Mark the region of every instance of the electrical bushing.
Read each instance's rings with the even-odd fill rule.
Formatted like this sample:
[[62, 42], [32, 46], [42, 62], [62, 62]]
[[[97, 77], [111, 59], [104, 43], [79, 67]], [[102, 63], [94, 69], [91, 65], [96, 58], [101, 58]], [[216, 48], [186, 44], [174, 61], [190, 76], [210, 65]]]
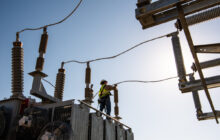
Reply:
[[46, 53], [46, 51], [48, 40], [48, 35], [45, 27], [44, 30], [44, 31], [41, 37], [41, 39], [39, 49], [39, 53]]
[[56, 78], [56, 82], [54, 96], [55, 97], [61, 100], [63, 99], [64, 86], [65, 82], [65, 69], [61, 68], [60, 70], [59, 68]]
[[118, 90], [116, 88], [114, 91], [114, 102], [117, 103], [118, 103]]
[[24, 69], [24, 54], [22, 46], [22, 44], [19, 40], [18, 37], [16, 40], [18, 41], [13, 42], [13, 46], [14, 46], [12, 49], [12, 95], [13, 93], [12, 97], [20, 97], [22, 96], [23, 98], [23, 89], [24, 79], [23, 81], [24, 73], [23, 75]]
[[37, 71], [42, 71], [43, 69], [44, 62], [44, 58], [43, 57], [39, 57], [38, 56], [37, 61], [35, 68]]
[[86, 74], [85, 78], [85, 82], [86, 84], [90, 84], [91, 82], [91, 70], [89, 66], [89, 63], [87, 63]]

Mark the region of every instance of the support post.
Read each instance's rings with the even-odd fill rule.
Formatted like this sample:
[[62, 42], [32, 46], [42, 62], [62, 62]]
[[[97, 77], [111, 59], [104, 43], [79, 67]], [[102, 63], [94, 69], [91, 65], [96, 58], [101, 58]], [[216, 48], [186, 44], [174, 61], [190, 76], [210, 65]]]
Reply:
[[[197, 114], [197, 118], [203, 114], [202, 109], [202, 107], [200, 101], [199, 95], [197, 89], [196, 91], [192, 91], [192, 93], [193, 99]], [[190, 82], [196, 81], [195, 80], [195, 79], [192, 73], [190, 76]]]

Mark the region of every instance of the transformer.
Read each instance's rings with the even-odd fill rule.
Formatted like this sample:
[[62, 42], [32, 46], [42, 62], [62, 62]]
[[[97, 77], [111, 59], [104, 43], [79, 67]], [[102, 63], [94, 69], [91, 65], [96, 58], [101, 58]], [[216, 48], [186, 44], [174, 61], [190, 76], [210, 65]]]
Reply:
[[[43, 56], [46, 52], [48, 36], [47, 33], [46, 28], [44, 28], [39, 49], [39, 56], [36, 63], [35, 71], [30, 73], [33, 78], [32, 88], [30, 91], [31, 94], [41, 99], [41, 102], [37, 102], [30, 97], [26, 98], [23, 94], [23, 51], [22, 44], [19, 40], [19, 35], [17, 34], [16, 40], [13, 44], [14, 46], [12, 50], [12, 95], [9, 99], [0, 100], [0, 140], [72, 140], [133, 140], [134, 138], [130, 127], [123, 124], [116, 119], [105, 114], [95, 109], [91, 106], [92, 100], [92, 88], [89, 87], [90, 81], [90, 72], [89, 65], [86, 71], [86, 88], [90, 92], [86, 92], [85, 100], [78, 103], [78, 104], [73, 100], [62, 101], [63, 93], [64, 90], [65, 70], [62, 65], [58, 72], [56, 82], [54, 97], [48, 95], [41, 81], [47, 75], [42, 72], [43, 68], [44, 57]], [[107, 116], [111, 119], [106, 120], [103, 116]]]

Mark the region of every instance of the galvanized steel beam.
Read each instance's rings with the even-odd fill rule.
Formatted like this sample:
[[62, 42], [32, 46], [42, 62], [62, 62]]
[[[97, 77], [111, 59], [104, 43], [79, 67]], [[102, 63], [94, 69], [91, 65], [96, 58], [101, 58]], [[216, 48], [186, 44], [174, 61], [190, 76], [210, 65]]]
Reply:
[[[186, 82], [185, 86], [180, 88], [181, 92], [184, 93], [193, 91], [198, 90], [203, 90], [204, 88], [200, 79], [198, 80], [187, 82]], [[220, 87], [220, 76], [213, 76], [215, 77], [211, 77], [205, 78], [206, 83], [208, 88], [213, 88]]]
[[217, 44], [213, 44], [201, 45], [196, 45], [195, 48], [197, 53], [220, 53], [220, 43], [215, 43]]
[[[206, 120], [215, 119], [215, 115], [211, 112], [207, 113], [203, 113], [202, 115], [198, 116], [198, 120], [202, 121], [200, 120]], [[216, 111], [217, 118], [220, 118], [220, 111]]]
[[[220, 58], [218, 58], [216, 59], [203, 62], [200, 63], [201, 69], [204, 69], [212, 67], [219, 66], [220, 64]], [[191, 67], [193, 71], [197, 71], [195, 64], [194, 63]]]

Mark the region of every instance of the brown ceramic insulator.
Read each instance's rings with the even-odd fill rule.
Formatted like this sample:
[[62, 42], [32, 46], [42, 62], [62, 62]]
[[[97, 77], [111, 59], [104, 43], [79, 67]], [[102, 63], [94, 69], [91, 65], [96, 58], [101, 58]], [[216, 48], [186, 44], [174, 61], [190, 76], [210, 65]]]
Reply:
[[43, 57], [39, 57], [38, 56], [37, 61], [35, 68], [37, 71], [42, 71], [43, 69], [44, 62], [44, 58]]
[[114, 91], [114, 102], [117, 103], [118, 103], [118, 90], [116, 88]]
[[63, 99], [64, 86], [65, 80], [65, 69], [59, 69], [58, 74], [57, 72], [56, 82], [54, 96], [55, 97], [61, 100]]
[[23, 57], [24, 53], [23, 52], [22, 43], [20, 42], [15, 42], [13, 43], [14, 47], [12, 49], [12, 90], [13, 96], [22, 95], [23, 95], [23, 71], [24, 73], [23, 68], [24, 70], [23, 66], [24, 62]]
[[47, 44], [48, 40], [48, 34], [47, 33], [43, 33], [41, 37], [41, 40], [39, 48], [39, 54], [41, 52], [46, 53]]
[[118, 116], [119, 114], [119, 110], [118, 106], [115, 106], [114, 109], [115, 116]]
[[86, 70], [85, 83], [89, 84], [91, 81], [91, 71], [90, 67], [87, 67]]
[[85, 88], [85, 99], [90, 99], [90, 92], [89, 88]]

